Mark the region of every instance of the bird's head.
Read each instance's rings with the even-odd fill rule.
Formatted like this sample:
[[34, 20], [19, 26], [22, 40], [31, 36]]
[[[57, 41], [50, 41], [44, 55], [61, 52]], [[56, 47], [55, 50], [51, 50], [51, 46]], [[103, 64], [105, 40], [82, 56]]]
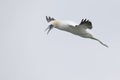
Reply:
[[59, 25], [59, 21], [55, 20], [54, 18], [48, 17], [46, 15], [46, 19], [48, 23], [48, 27], [44, 30], [49, 32], [46, 33], [48, 34], [53, 28], [57, 28]]

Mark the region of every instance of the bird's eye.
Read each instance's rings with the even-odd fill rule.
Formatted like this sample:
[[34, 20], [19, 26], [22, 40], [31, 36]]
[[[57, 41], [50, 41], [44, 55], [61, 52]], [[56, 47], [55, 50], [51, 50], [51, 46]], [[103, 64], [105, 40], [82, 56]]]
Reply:
[[53, 27], [52, 23], [50, 26]]
[[51, 28], [54, 26], [52, 24], [48, 26]]

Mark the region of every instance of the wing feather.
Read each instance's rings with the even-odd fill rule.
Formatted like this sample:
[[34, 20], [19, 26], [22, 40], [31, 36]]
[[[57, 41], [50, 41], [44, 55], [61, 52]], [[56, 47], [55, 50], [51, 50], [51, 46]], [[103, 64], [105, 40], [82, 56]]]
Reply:
[[47, 22], [54, 21], [56, 19], [46, 16], [46, 18]]
[[80, 24], [75, 26], [77, 27], [81, 27], [85, 29], [92, 29], [92, 25], [91, 21], [90, 21], [86, 19], [82, 19]]

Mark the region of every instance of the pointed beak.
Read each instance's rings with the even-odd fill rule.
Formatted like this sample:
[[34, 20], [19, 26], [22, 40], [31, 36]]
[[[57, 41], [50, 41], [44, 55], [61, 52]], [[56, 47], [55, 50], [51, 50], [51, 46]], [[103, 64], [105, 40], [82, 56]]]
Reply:
[[[45, 31], [47, 31], [47, 35], [53, 29], [53, 25], [49, 25], [45, 30]], [[48, 30], [48, 31], [47, 30]]]

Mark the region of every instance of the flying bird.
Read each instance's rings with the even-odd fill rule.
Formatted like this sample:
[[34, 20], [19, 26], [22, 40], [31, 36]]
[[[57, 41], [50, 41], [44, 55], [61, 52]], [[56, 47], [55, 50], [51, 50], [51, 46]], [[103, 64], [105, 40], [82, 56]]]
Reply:
[[84, 38], [87, 38], [95, 40], [102, 44], [103, 46], [108, 47], [108, 46], [98, 39], [96, 38], [86, 30], [88, 29], [92, 29], [93, 27], [92, 26], [92, 22], [86, 19], [82, 19], [80, 23], [81, 24], [78, 24], [74, 22], [62, 21], [55, 19], [51, 17], [46, 16], [46, 19], [49, 25], [45, 30], [46, 32], [47, 30], [47, 34], [54, 28], [56, 28], [60, 30], [66, 31], [76, 35], [80, 36]]

